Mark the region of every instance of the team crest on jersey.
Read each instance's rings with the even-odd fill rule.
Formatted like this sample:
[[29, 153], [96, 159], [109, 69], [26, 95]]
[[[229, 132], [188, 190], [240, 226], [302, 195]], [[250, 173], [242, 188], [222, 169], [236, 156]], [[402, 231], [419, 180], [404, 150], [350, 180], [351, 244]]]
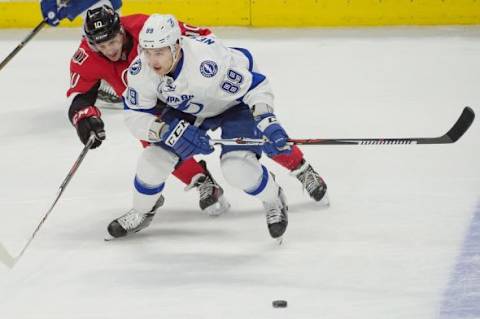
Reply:
[[199, 113], [203, 110], [204, 106], [203, 104], [191, 101], [194, 97], [194, 95], [189, 95], [185, 94], [183, 95], [179, 95], [175, 96], [175, 95], [168, 96], [166, 97], [166, 101], [167, 105], [185, 113], [187, 113], [195, 115]]
[[200, 70], [201, 74], [205, 77], [210, 78], [216, 75], [218, 71], [218, 67], [216, 63], [214, 61], [206, 60], [207, 61], [203, 61], [200, 66]]
[[76, 52], [72, 58], [72, 62], [77, 64], [82, 65], [87, 59], [89, 55], [87, 54], [83, 48], [79, 48]]
[[157, 88], [157, 91], [161, 94], [167, 92], [171, 92], [175, 91], [176, 87], [173, 79], [169, 77], [165, 77], [160, 83]]
[[131, 75], [135, 75], [139, 73], [141, 71], [142, 63], [141, 65], [141, 60], [137, 60], [135, 63], [130, 66], [129, 71]]

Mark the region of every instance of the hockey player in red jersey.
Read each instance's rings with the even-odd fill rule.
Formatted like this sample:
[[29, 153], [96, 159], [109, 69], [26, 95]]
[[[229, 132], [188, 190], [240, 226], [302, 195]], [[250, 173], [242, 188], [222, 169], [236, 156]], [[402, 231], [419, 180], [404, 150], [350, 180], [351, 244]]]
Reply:
[[[140, 14], [127, 16], [121, 18], [110, 7], [105, 6], [87, 11], [86, 22], [84, 28], [85, 35], [70, 62], [71, 83], [67, 93], [70, 102], [69, 113], [70, 120], [76, 129], [80, 140], [85, 144], [91, 133], [95, 134], [97, 139], [91, 148], [99, 147], [105, 138], [104, 124], [102, 120], [100, 111], [95, 105], [100, 84], [102, 80], [108, 82], [118, 96], [121, 96], [126, 87], [124, 74], [132, 60], [137, 56], [138, 34], [148, 16]], [[179, 163], [173, 173], [176, 177], [186, 184], [188, 189], [197, 188], [200, 196], [200, 208], [213, 216], [218, 215], [228, 210], [230, 205], [223, 197], [223, 189], [214, 180], [207, 170], [204, 162], [199, 163], [192, 157]], [[196, 32], [201, 35], [209, 34], [211, 30], [191, 27], [180, 24], [183, 33]]]

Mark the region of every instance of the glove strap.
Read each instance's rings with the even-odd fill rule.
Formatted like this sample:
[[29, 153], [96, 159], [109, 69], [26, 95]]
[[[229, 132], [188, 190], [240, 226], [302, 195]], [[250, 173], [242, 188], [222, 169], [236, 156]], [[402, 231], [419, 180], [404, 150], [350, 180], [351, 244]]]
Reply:
[[89, 107], [82, 109], [75, 113], [72, 119], [72, 124], [76, 127], [79, 122], [86, 118], [93, 117], [101, 117], [101, 113], [99, 109], [94, 106], [89, 106]]
[[264, 118], [260, 121], [257, 124], [258, 129], [262, 132], [264, 132], [269, 126], [274, 124], [278, 124], [278, 122], [275, 116], [273, 115], [271, 115]]

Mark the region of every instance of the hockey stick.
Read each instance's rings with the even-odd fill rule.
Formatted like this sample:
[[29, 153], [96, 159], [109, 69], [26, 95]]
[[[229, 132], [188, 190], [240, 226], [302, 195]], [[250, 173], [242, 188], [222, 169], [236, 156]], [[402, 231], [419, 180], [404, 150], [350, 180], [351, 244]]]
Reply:
[[45, 20], [42, 20], [24, 39], [0, 64], [0, 70], [2, 70], [5, 65], [26, 45], [41, 29], [45, 26], [46, 22]]
[[[465, 107], [459, 118], [447, 133], [438, 137], [396, 138], [355, 138], [333, 139], [288, 139], [288, 145], [399, 145], [422, 144], [446, 144], [455, 143], [466, 132], [473, 122], [475, 117], [474, 111], [469, 107]], [[212, 139], [212, 145], [263, 145], [267, 141], [264, 139], [258, 139], [239, 138], [235, 139]]]
[[53, 209], [75, 173], [92, 145], [95, 141], [95, 134], [92, 133], [89, 138], [88, 142], [84, 147], [77, 159], [59, 188], [55, 199], [50, 207], [36, 228], [28, 241], [20, 252], [18, 256], [14, 258], [12, 255], [10, 255], [3, 245], [0, 242], [0, 261], [1, 261], [10, 268], [14, 268], [13, 267], [23, 255], [30, 244], [49, 215]]

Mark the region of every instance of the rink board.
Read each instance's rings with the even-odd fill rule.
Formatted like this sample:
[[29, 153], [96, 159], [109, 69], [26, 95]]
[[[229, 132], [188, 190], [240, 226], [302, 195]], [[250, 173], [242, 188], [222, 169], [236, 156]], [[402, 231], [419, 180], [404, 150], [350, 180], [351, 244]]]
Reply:
[[[371, 26], [394, 25], [439, 25], [462, 24], [480, 24], [480, 2], [475, 0], [313, 0], [241, 0], [237, 1], [217, 0], [188, 1], [184, 0], [151, 1], [145, 0], [124, 0], [122, 14], [163, 12], [176, 14], [180, 19], [196, 25], [225, 26], [287, 27], [324, 26]], [[33, 27], [38, 24], [41, 18], [38, 1], [0, 0], [0, 28], [10, 28]], [[81, 19], [77, 19], [73, 22], [63, 22], [61, 26], [77, 26], [81, 25]]]

